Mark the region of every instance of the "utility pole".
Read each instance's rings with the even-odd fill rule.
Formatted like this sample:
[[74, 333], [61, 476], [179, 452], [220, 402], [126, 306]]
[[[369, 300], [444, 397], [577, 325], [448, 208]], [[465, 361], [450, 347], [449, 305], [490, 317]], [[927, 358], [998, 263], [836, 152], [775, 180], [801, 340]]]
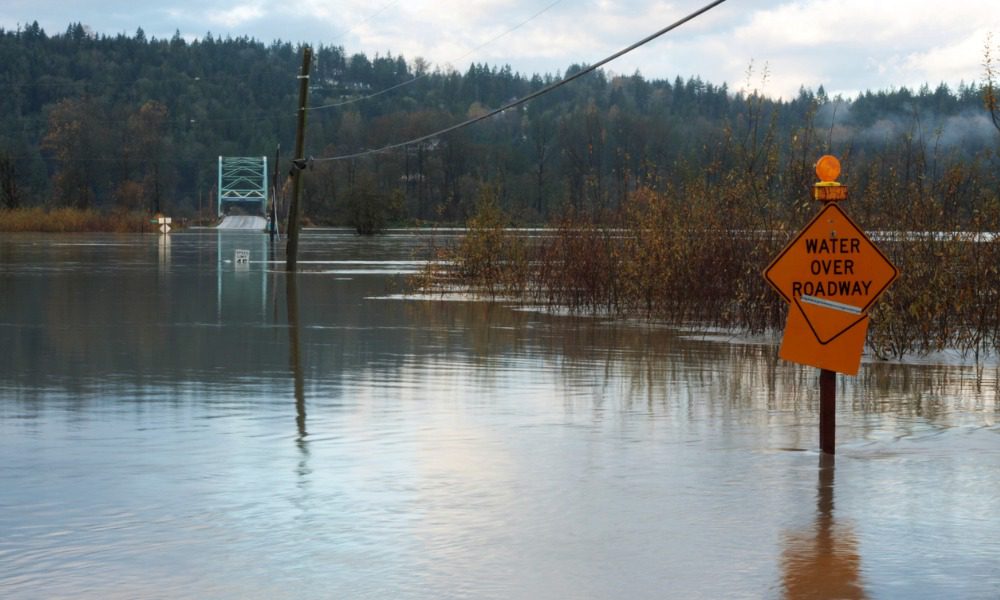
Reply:
[[296, 143], [292, 163], [293, 190], [289, 210], [286, 253], [286, 271], [293, 272], [297, 270], [297, 259], [299, 228], [299, 207], [301, 188], [301, 176], [306, 164], [304, 153], [304, 142], [306, 118], [306, 109], [309, 85], [309, 75], [312, 53], [311, 47], [304, 45], [302, 66], [298, 78], [300, 83], [299, 94], [299, 106]]

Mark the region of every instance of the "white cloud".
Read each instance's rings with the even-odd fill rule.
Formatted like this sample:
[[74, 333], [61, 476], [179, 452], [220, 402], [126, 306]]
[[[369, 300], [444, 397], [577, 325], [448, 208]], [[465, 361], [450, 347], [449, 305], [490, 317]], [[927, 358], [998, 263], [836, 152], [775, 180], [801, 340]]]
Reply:
[[804, 2], [787, 2], [765, 10], [755, 11], [746, 23], [736, 28], [735, 36], [743, 42], [788, 50], [797, 47], [826, 47], [832, 51], [847, 45], [860, 45], [873, 48], [925, 45], [969, 29], [972, 23], [980, 24], [986, 21], [999, 22], [994, 1], [973, 0], [951, 3], [945, 8], [939, 3], [926, 0], [872, 2], [868, 0], [808, 0]]
[[[549, 71], [560, 69], [572, 63], [594, 62], [654, 30], [657, 25], [680, 17], [680, 10], [664, 2], [628, 3], [597, 0], [583, 3], [568, 1], [552, 6], [535, 20], [522, 24], [524, 20], [549, 6], [551, 1], [512, 4], [508, 2], [479, 0], [474, 2], [410, 2], [405, 9], [406, 29], [381, 25], [355, 31], [358, 44], [367, 47], [392, 47], [394, 51], [408, 55], [420, 55], [435, 63], [455, 62], [457, 58], [495, 38], [500, 38], [481, 49], [467, 60], [500, 63], [551, 59]], [[520, 24], [516, 31], [503, 33]]]
[[[0, 11], [0, 25], [9, 29], [37, 18], [49, 33], [64, 31], [69, 21], [80, 21], [103, 33], [133, 32], [139, 25], [150, 35], [170, 37], [177, 28], [184, 34], [248, 35], [266, 41], [279, 38], [287, 41], [343, 45], [347, 51], [422, 57], [436, 65], [451, 63], [461, 71], [471, 62], [508, 63], [518, 71], [555, 73], [574, 63], [593, 63], [702, 6], [705, 0], [562, 0], [528, 23], [488, 44], [493, 39], [550, 5], [555, 0], [331, 0], [300, 0], [292, 5], [265, 0], [166, 0], [155, 7], [122, 0], [96, 0], [84, 3], [61, 0], [8, 0]], [[794, 96], [801, 85], [837, 90], [860, 90], [975, 80], [981, 76], [982, 44], [988, 30], [1000, 34], [1000, 14], [993, 0], [963, 0], [945, 5], [927, 0], [732, 0], [645, 47], [610, 64], [608, 69], [621, 73], [641, 72], [648, 77], [701, 76], [704, 80], [738, 89], [743, 87], [748, 63], [769, 64], [770, 80], [764, 91], [781, 96]]]
[[219, 25], [229, 28], [237, 28], [265, 17], [266, 12], [263, 7], [263, 2], [256, 2], [246, 3], [219, 9], [211, 9], [204, 12], [205, 18], [208, 23], [214, 25]]
[[925, 51], [919, 51], [909, 54], [903, 62], [902, 68], [917, 75], [920, 81], [933, 84], [939, 81], [953, 81], [964, 78], [969, 81], [969, 73], [981, 74], [982, 68], [984, 44], [988, 34], [987, 29], [978, 29], [964, 37], [943, 45], [933, 47]]
[[[788, 97], [794, 95], [801, 84], [814, 88], [821, 84], [829, 90], [858, 90], [920, 85], [924, 83], [970, 81], [978, 76], [982, 40], [987, 29], [1000, 29], [1000, 14], [992, 1], [966, 0], [946, 6], [924, 0], [871, 2], [866, 0], [806, 0], [763, 7], [752, 12], [729, 32], [728, 49], [731, 54], [769, 62], [774, 79], [773, 93]], [[735, 74], [731, 67], [722, 75], [731, 83]], [[713, 36], [725, 40], [727, 31], [714, 31]]]

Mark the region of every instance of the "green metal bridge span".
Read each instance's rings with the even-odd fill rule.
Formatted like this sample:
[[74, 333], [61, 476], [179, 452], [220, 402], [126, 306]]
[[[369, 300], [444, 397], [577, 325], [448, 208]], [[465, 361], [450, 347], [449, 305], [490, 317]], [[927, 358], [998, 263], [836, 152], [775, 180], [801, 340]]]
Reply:
[[218, 157], [218, 216], [224, 216], [229, 207], [235, 205], [240, 207], [246, 214], [258, 214], [264, 217], [267, 213], [268, 201], [268, 191], [267, 158], [263, 156], [257, 157]]

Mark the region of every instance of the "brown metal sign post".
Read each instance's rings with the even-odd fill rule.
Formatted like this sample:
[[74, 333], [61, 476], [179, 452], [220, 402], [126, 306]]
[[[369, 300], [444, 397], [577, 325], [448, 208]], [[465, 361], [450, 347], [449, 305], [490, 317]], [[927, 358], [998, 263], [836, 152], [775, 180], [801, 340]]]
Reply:
[[828, 454], [835, 454], [836, 406], [836, 372], [826, 369], [821, 369], [819, 379], [820, 397], [819, 443], [821, 452]]

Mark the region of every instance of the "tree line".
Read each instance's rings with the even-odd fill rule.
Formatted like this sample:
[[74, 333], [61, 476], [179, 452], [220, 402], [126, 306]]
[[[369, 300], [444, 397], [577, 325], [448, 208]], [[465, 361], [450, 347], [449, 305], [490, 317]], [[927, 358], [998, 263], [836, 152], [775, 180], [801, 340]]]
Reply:
[[[846, 164], [845, 174], [858, 192], [907, 193], [947, 186], [964, 191], [946, 209], [952, 217], [972, 216], [980, 203], [996, 197], [998, 129], [991, 85], [974, 83], [867, 91], [852, 98], [829, 97], [823, 89], [801, 89], [793, 99], [767, 96], [767, 72], [751, 67], [740, 90], [707, 82], [697, 76], [656, 79], [599, 71], [474, 126], [398, 150], [349, 160], [311, 162], [305, 179], [304, 214], [314, 222], [353, 224], [361, 231], [376, 231], [390, 222], [461, 222], [473, 214], [480, 187], [488, 183], [498, 206], [516, 222], [541, 224], [570, 211], [599, 219], [620, 209], [637, 189], [674, 189], [741, 179], [747, 202], [793, 205], [808, 196], [812, 163], [821, 153], [836, 152]], [[154, 38], [142, 32], [100, 36], [78, 22], [54, 36], [35, 23], [0, 34], [0, 207], [65, 206], [106, 211], [167, 211], [176, 216], [208, 216], [214, 212], [217, 156], [274, 156], [279, 145], [286, 150], [280, 173], [283, 179], [294, 134], [300, 46], [281, 41], [266, 43], [246, 37]], [[306, 141], [308, 156], [327, 157], [348, 154], [422, 136], [526, 95], [584, 67], [570, 64], [565, 73], [525, 75], [504, 67], [473, 63], [462, 71], [400, 56], [349, 54], [340, 46], [321, 46], [314, 51]]]

